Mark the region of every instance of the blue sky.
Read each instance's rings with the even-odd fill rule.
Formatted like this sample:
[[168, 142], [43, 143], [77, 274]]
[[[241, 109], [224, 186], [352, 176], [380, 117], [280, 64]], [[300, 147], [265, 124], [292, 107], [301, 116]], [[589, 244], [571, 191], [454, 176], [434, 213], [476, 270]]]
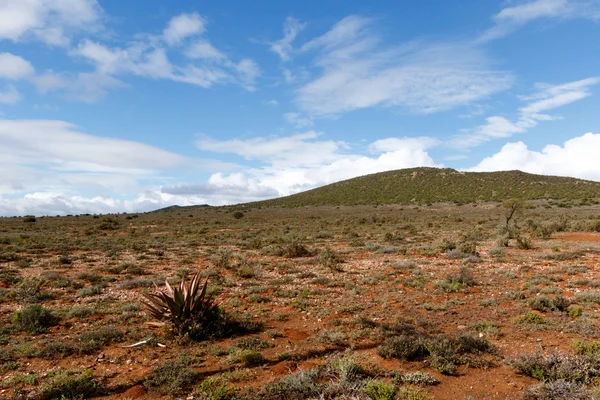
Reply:
[[418, 166], [448, 167], [468, 171], [522, 170], [533, 173], [570, 176], [600, 181], [600, 30], [600, 0], [459, 1], [426, 0], [396, 1], [215, 2], [146, 0], [0, 0], [0, 215], [42, 215], [146, 211], [174, 204], [229, 204], [280, 196], [368, 173]]

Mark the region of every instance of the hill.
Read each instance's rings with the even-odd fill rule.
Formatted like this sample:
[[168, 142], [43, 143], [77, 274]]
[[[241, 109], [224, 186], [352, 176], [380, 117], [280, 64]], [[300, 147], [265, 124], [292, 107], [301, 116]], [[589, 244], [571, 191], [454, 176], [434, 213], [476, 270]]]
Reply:
[[452, 169], [426, 168], [421, 167], [383, 172], [363, 176], [331, 184], [289, 196], [247, 204], [247, 206], [269, 207], [274, 206], [293, 207], [313, 205], [359, 205], [382, 204], [427, 204], [449, 202], [462, 204], [480, 201], [500, 201], [510, 198], [521, 198], [527, 200], [543, 199], [564, 200], [600, 199], [600, 182], [564, 177], [538, 175], [517, 171], [485, 172], [460, 172]]

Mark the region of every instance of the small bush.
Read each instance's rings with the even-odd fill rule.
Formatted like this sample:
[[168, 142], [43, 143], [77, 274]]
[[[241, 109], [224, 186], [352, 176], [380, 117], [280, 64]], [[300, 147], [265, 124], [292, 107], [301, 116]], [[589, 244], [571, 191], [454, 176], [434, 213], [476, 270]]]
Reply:
[[23, 218], [23, 222], [29, 223], [33, 223], [36, 222], [36, 217], [32, 215], [28, 215]]
[[543, 312], [547, 311], [553, 308], [553, 303], [551, 299], [545, 296], [539, 296], [534, 298], [529, 301], [529, 305], [531, 309]]
[[525, 400], [586, 400], [595, 399], [594, 395], [585, 385], [575, 382], [571, 382], [564, 379], [560, 379], [555, 381], [546, 382], [527, 388], [523, 398]]
[[576, 354], [580, 355], [589, 356], [600, 356], [600, 342], [594, 341], [576, 340], [571, 344]]
[[83, 297], [89, 297], [98, 295], [102, 293], [102, 289], [100, 286], [96, 285], [92, 285], [82, 289], [77, 292], [78, 296]]
[[600, 292], [587, 291], [578, 294], [574, 297], [575, 302], [581, 303], [585, 303], [600, 304]]
[[13, 315], [12, 322], [19, 329], [33, 334], [46, 332], [48, 328], [55, 325], [59, 322], [60, 318], [55, 315], [54, 313], [38, 304], [34, 304], [25, 308], [22, 310], [17, 312]]
[[187, 362], [180, 360], [170, 362], [166, 362], [162, 365], [155, 368], [150, 376], [145, 380], [144, 385], [150, 389], [155, 389], [160, 393], [164, 395], [177, 395], [184, 394], [190, 386], [197, 382], [199, 375], [198, 373], [188, 368]]
[[541, 381], [548, 382], [562, 380], [585, 384], [592, 384], [597, 376], [600, 374], [600, 359], [595, 356], [575, 356], [557, 353], [553, 353], [547, 357], [539, 354], [533, 354], [523, 355], [509, 363], [520, 373], [524, 375], [529, 376]]
[[81, 334], [77, 339], [76, 344], [77, 350], [81, 353], [91, 353], [110, 343], [118, 341], [122, 339], [124, 335], [120, 330], [113, 326], [110, 325], [97, 328], [95, 330]]
[[106, 390], [105, 387], [94, 379], [91, 369], [81, 371], [69, 370], [54, 370], [49, 373], [49, 380], [40, 386], [39, 400], [69, 399], [76, 399], [89, 398], [93, 396], [105, 394]]
[[59, 264], [64, 265], [71, 265], [73, 262], [71, 258], [69, 256], [65, 255], [61, 255], [58, 260]]
[[493, 248], [489, 250], [488, 254], [492, 257], [496, 257], [498, 258], [506, 256], [506, 250], [503, 248]]
[[562, 296], [556, 296], [552, 301], [552, 307], [557, 310], [563, 312], [567, 312], [571, 304], [570, 300]]
[[283, 256], [287, 258], [292, 258], [307, 257], [312, 255], [312, 254], [305, 245], [300, 242], [301, 241], [293, 240], [283, 248]]
[[344, 261], [340, 255], [327, 246], [319, 255], [319, 261], [321, 265], [325, 268], [335, 272], [339, 272], [343, 270], [340, 265]]
[[364, 390], [364, 393], [372, 400], [393, 400], [398, 389], [394, 384], [387, 383], [383, 381], [371, 380], [366, 383]]
[[516, 323], [520, 324], [543, 325], [548, 323], [548, 322], [544, 317], [539, 314], [530, 311], [517, 317], [515, 321]]
[[420, 371], [412, 373], [405, 373], [400, 376], [399, 380], [403, 383], [421, 386], [431, 386], [439, 384], [440, 382], [438, 379], [431, 375]]
[[302, 400], [314, 398], [319, 398], [322, 391], [322, 387], [318, 382], [321, 374], [319, 368], [306, 371], [301, 371], [276, 380], [264, 386], [258, 398], [265, 400], [279, 400], [283, 399], [290, 400]]
[[232, 214], [232, 216], [236, 219], [240, 219], [244, 217], [245, 215], [244, 213], [240, 211], [237, 211]]
[[583, 312], [583, 308], [580, 306], [573, 305], [568, 308], [568, 313], [571, 318], [578, 318], [582, 316]]
[[406, 335], [401, 335], [387, 339], [378, 349], [378, 354], [384, 358], [396, 358], [408, 361], [413, 361], [422, 359], [429, 355], [429, 352], [426, 346], [426, 339], [420, 335], [415, 335], [410, 334]]
[[258, 336], [250, 336], [248, 337], [240, 338], [234, 343], [235, 347], [245, 350], [259, 350], [274, 347], [274, 344], [270, 342], [264, 340]]
[[260, 352], [252, 350], [245, 350], [240, 356], [240, 361], [247, 367], [252, 367], [260, 365], [265, 362], [265, 358]]
[[524, 250], [528, 250], [533, 249], [533, 242], [531, 238], [520, 235], [516, 237], [516, 242], [517, 248]]
[[227, 384], [223, 379], [217, 378], [210, 378], [204, 380], [200, 386], [200, 387], [194, 394], [195, 396], [201, 400], [235, 400], [237, 397], [238, 389]]
[[398, 392], [397, 400], [434, 400], [433, 396], [422, 390], [417, 388], [406, 387], [402, 387]]

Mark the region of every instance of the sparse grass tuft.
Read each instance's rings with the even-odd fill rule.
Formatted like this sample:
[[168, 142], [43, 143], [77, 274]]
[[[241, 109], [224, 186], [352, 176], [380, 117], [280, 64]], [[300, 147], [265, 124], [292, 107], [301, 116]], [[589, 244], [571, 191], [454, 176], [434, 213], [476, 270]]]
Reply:
[[19, 329], [33, 334], [46, 332], [48, 328], [57, 324], [61, 320], [54, 313], [38, 304], [34, 304], [16, 312], [13, 316], [12, 323]]

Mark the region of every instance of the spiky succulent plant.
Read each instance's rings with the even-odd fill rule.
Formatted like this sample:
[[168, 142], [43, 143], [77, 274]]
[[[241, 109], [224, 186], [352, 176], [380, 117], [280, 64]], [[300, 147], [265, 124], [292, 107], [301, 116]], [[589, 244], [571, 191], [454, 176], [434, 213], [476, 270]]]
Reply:
[[201, 286], [201, 279], [199, 271], [187, 283], [183, 278], [178, 286], [171, 286], [166, 280], [164, 289], [156, 288], [156, 292], [142, 295], [149, 301], [144, 303], [150, 315], [160, 320], [168, 320], [173, 323], [175, 330], [182, 333], [188, 326], [202, 324], [219, 314], [217, 306], [207, 293], [208, 278]]

